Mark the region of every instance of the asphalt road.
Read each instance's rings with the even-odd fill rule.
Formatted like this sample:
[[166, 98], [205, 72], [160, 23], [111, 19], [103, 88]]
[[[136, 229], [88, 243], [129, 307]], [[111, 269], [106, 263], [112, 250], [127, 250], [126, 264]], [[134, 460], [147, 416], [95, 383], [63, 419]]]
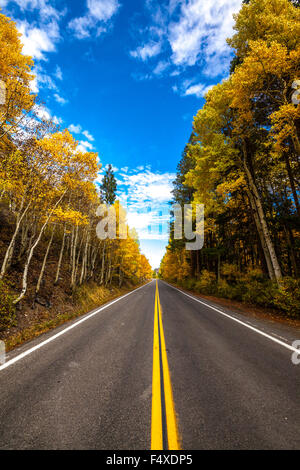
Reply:
[[293, 341], [300, 338], [299, 330], [245, 317], [208, 302], [200, 303], [161, 281], [157, 282], [159, 295], [154, 281], [101, 309], [50, 332], [10, 353], [5, 366], [0, 367], [0, 449], [143, 449], [158, 448], [161, 439], [163, 448], [200, 449], [300, 449], [300, 365], [294, 365], [291, 360], [292, 352], [289, 348]]

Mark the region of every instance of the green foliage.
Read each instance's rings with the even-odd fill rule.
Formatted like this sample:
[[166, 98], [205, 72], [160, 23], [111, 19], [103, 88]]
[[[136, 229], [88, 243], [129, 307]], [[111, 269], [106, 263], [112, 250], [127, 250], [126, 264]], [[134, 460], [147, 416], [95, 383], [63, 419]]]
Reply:
[[228, 263], [224, 263], [222, 266], [221, 272], [223, 277], [229, 282], [237, 282], [241, 277], [241, 273], [239, 270], [237, 265]]
[[220, 297], [232, 299], [233, 297], [233, 289], [230, 285], [225, 279], [221, 279], [218, 283], [217, 288], [217, 293]]
[[0, 280], [0, 330], [10, 327], [15, 325], [15, 307], [13, 301], [14, 301], [14, 297], [11, 292], [10, 287], [2, 280]]
[[273, 297], [278, 285], [268, 280], [257, 280], [253, 279], [249, 280], [246, 279], [244, 282], [245, 291], [242, 296], [241, 300], [251, 304], [258, 305], [264, 307], [273, 307]]
[[185, 279], [183, 283], [183, 287], [188, 290], [192, 290], [195, 289], [196, 281], [196, 279], [192, 278], [187, 278], [189, 279]]
[[216, 292], [216, 277], [214, 273], [210, 272], [207, 270], [203, 270], [199, 280], [197, 281], [195, 285], [195, 289], [197, 292], [209, 295], [217, 293]]
[[[180, 161], [177, 166], [177, 171], [176, 178], [173, 183], [174, 187], [172, 191], [173, 197], [173, 202], [179, 204], [190, 203], [194, 192], [193, 188], [190, 187], [185, 184], [185, 177], [188, 172], [193, 169], [195, 165], [193, 161], [189, 155], [189, 145], [186, 146], [182, 154], [182, 157]], [[192, 134], [189, 140], [189, 144], [193, 144], [194, 134]]]
[[116, 195], [117, 185], [113, 170], [111, 165], [108, 165], [107, 169], [103, 178], [101, 186], [101, 197], [106, 204], [113, 204], [116, 198]]
[[241, 273], [236, 265], [227, 263], [222, 266], [222, 277], [217, 283], [215, 273], [203, 270], [199, 279], [191, 278], [177, 284], [186, 289], [194, 291], [200, 294], [217, 296], [221, 298], [225, 298], [263, 307], [275, 309], [283, 313], [292, 318], [300, 318], [300, 280], [289, 277], [285, 277], [280, 283], [280, 288], [276, 282], [272, 281], [265, 277], [260, 269], [256, 268], [251, 268], [247, 272]]
[[281, 281], [279, 289], [275, 293], [273, 301], [275, 307], [285, 312], [288, 316], [293, 317], [300, 317], [300, 279], [294, 279], [290, 277], [286, 277]]
[[[296, 280], [299, 276], [299, 224], [300, 208], [299, 197], [300, 111], [300, 105], [290, 101], [295, 81], [299, 74], [299, 45], [300, 19], [299, 0], [244, 0], [240, 12], [235, 15], [234, 36], [227, 41], [235, 51], [235, 56], [231, 64], [230, 77], [207, 92], [204, 105], [194, 118], [192, 139], [186, 146], [177, 170], [173, 193], [175, 203], [205, 204], [204, 246], [201, 252], [191, 251], [185, 259], [191, 269], [185, 269], [186, 277], [197, 279], [195, 290], [203, 294], [209, 294], [277, 309], [291, 316], [299, 314], [299, 286]], [[160, 267], [162, 278], [188, 287], [188, 282], [180, 276], [185, 240], [174, 240], [174, 227], [171, 223], [169, 247]], [[218, 283], [214, 277], [218, 272]]]

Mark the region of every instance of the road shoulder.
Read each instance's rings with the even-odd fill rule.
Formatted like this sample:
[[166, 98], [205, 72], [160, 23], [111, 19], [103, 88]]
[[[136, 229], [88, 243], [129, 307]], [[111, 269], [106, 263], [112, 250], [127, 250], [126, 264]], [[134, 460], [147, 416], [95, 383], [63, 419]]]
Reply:
[[260, 308], [243, 304], [241, 302], [231, 301], [227, 299], [223, 299], [210, 296], [201, 295], [197, 293], [179, 287], [165, 281], [161, 281], [203, 302], [208, 305], [218, 309], [229, 315], [233, 316], [242, 321], [269, 334], [273, 335], [277, 338], [291, 344], [294, 341], [300, 339], [300, 320], [294, 320], [283, 317], [279, 315], [275, 315], [267, 309]]

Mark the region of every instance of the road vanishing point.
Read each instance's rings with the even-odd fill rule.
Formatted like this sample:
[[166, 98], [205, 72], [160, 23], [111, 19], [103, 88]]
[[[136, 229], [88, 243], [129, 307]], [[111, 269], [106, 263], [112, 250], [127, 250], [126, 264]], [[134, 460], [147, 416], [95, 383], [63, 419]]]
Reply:
[[292, 345], [300, 334], [295, 328], [243, 315], [177, 289], [163, 281], [153, 281], [77, 319], [51, 331], [9, 353], [6, 363], [0, 366], [0, 449], [86, 449], [125, 450], [266, 449], [298, 449], [300, 445], [300, 365], [295, 365], [291, 359], [297, 351]]

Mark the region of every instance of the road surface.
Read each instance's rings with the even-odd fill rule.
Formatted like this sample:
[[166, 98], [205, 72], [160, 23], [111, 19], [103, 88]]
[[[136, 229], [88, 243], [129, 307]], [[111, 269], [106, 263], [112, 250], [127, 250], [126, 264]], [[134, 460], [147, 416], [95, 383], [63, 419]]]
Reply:
[[5, 364], [0, 367], [0, 449], [105, 449], [109, 450], [136, 449], [296, 449], [300, 447], [300, 366], [292, 363], [292, 341], [300, 338], [299, 330], [243, 316], [204, 300], [185, 294], [162, 281], [154, 281], [125, 296], [78, 319], [44, 335], [10, 353]]

